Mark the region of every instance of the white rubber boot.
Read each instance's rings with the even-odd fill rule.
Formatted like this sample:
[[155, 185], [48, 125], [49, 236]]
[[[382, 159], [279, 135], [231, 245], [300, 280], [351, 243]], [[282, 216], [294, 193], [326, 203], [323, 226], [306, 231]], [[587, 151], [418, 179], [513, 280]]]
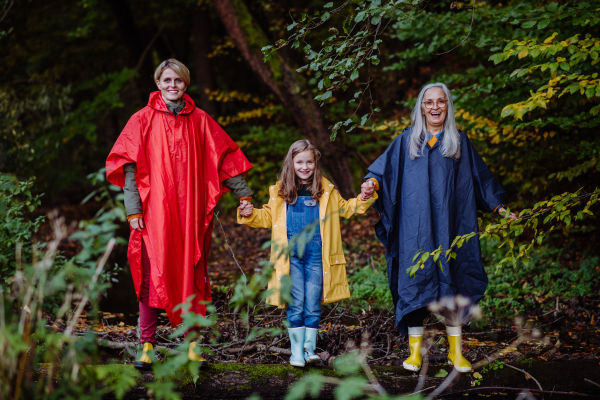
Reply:
[[306, 364], [311, 365], [319, 363], [322, 359], [317, 355], [314, 352], [316, 348], [316, 344], [318, 332], [318, 329], [310, 328], [306, 328], [305, 334], [304, 349], [304, 357]]
[[305, 327], [300, 328], [288, 328], [288, 331], [290, 339], [292, 356], [290, 358], [290, 365], [297, 367], [305, 367], [304, 351], [305, 331]]

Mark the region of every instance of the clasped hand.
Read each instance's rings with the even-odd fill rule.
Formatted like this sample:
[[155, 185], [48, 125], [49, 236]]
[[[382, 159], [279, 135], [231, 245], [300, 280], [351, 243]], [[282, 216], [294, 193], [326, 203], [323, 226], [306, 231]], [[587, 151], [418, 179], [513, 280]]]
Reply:
[[242, 200], [242, 201], [239, 208], [241, 217], [247, 217], [251, 216], [253, 211], [253, 207], [252, 203], [247, 201], [248, 200]]
[[362, 201], [366, 201], [371, 198], [374, 192], [376, 184], [371, 180], [366, 180], [361, 186], [361, 199]]

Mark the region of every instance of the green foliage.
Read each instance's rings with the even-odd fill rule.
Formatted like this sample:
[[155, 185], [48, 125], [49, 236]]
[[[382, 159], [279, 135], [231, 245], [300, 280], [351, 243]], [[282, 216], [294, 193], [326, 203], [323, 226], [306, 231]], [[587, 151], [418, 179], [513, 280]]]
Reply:
[[[489, 285], [485, 296], [480, 304], [486, 314], [501, 317], [530, 312], [540, 305], [545, 312], [554, 308], [554, 299], [559, 296], [562, 300], [578, 296], [593, 295], [597, 293], [600, 277], [598, 273], [599, 258], [595, 256], [584, 255], [580, 260], [569, 260], [568, 249], [559, 249], [547, 246], [532, 251], [527, 266], [520, 261], [515, 268], [511, 265], [498, 269], [488, 268]], [[482, 245], [484, 259], [486, 265], [496, 265], [500, 256], [496, 249], [497, 243], [490, 242]]]
[[358, 269], [356, 272], [348, 277], [349, 284], [353, 302], [356, 308], [366, 310], [370, 307], [377, 309], [388, 309], [393, 303], [391, 294], [388, 283], [386, 262], [383, 255], [378, 261]]
[[43, 244], [33, 242], [33, 235], [39, 228], [45, 218], [41, 216], [29, 221], [28, 216], [40, 205], [41, 195], [33, 195], [30, 190], [33, 182], [20, 182], [10, 175], [0, 175], [0, 277], [0, 285], [10, 283], [18, 266], [32, 262], [34, 255], [43, 248]]
[[480, 372], [474, 372], [472, 375], [472, 386], [479, 386], [483, 380], [483, 375], [481, 374], [487, 373], [491, 371], [495, 371], [499, 369], [503, 369], [505, 364], [503, 361], [494, 361], [488, 364], [487, 364], [482, 367]]

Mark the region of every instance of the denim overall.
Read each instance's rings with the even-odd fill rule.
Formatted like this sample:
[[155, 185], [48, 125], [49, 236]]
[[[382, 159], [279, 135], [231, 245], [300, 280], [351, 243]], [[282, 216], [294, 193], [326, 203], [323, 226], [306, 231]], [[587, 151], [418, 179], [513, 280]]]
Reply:
[[316, 229], [312, 238], [307, 238], [303, 254], [299, 258], [298, 251], [297, 244], [290, 258], [290, 277], [292, 282], [291, 295], [292, 300], [287, 309], [287, 318], [291, 328], [297, 328], [302, 327], [318, 329], [320, 322], [323, 285], [322, 244], [319, 223], [319, 202], [308, 196], [298, 196], [295, 204], [287, 204], [287, 234], [288, 240], [301, 233], [304, 228], [316, 221]]

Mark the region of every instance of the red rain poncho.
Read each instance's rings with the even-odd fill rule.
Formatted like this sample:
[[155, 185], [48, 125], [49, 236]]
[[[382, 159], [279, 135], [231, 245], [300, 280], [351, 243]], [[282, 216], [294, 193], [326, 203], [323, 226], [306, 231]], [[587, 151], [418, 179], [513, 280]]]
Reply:
[[143, 238], [151, 263], [151, 286], [149, 306], [165, 309], [173, 326], [181, 322], [181, 309], [173, 310], [177, 305], [185, 301], [191, 295], [195, 295], [190, 311], [205, 315], [206, 307], [198, 302], [212, 300], [207, 270], [207, 264], [212, 228], [213, 210], [221, 196], [227, 190], [220, 182], [249, 171], [252, 167], [238, 146], [208, 114], [197, 108], [188, 94], [184, 95], [185, 107], [176, 117], [168, 110], [160, 92], [152, 92], [147, 106], [132, 116], [117, 140], [107, 159], [106, 166], [107, 180], [113, 184], [123, 188], [125, 181], [123, 165], [127, 163], [136, 163], [135, 177], [142, 202], [145, 228], [141, 233], [132, 229], [130, 234], [128, 257], [136, 291], [139, 300], [142, 277], [141, 247]]

